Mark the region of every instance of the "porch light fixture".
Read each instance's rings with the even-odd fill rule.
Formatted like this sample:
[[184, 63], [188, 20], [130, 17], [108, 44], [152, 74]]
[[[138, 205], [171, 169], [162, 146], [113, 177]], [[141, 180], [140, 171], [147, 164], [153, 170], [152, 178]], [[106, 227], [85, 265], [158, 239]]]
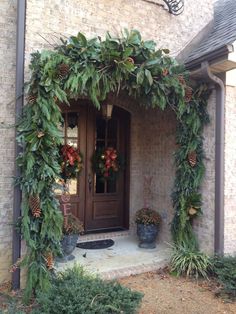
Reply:
[[111, 104], [105, 103], [101, 105], [102, 114], [105, 119], [107, 120], [111, 119], [113, 109], [113, 105]]

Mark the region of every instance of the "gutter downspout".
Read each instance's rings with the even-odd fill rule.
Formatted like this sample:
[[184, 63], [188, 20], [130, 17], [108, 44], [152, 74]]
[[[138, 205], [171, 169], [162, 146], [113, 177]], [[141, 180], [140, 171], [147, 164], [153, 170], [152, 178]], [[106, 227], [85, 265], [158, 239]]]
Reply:
[[215, 197], [215, 242], [214, 247], [215, 253], [222, 255], [224, 254], [224, 147], [225, 125], [224, 127], [225, 119], [225, 114], [224, 110], [225, 102], [225, 87], [223, 81], [215, 75], [211, 73], [208, 62], [202, 62], [200, 70], [204, 76], [209, 80], [215, 84], [216, 90], [216, 111], [215, 134]]
[[[16, 88], [15, 92], [16, 102], [15, 108], [16, 120], [17, 124], [17, 120], [22, 114], [24, 99], [23, 93], [24, 83], [24, 62], [25, 40], [25, 28], [26, 6], [26, 0], [17, 0], [17, 19], [16, 58]], [[14, 187], [13, 212], [13, 222], [16, 223], [18, 218], [21, 214], [21, 192], [19, 186]], [[21, 254], [21, 237], [19, 233], [13, 227], [13, 241], [12, 256], [13, 264], [15, 264]], [[12, 275], [12, 289], [16, 290], [20, 288], [20, 271], [18, 268]], [[15, 157], [17, 157], [20, 151], [20, 148], [15, 141]], [[19, 169], [15, 163], [15, 177], [18, 177], [20, 174]]]

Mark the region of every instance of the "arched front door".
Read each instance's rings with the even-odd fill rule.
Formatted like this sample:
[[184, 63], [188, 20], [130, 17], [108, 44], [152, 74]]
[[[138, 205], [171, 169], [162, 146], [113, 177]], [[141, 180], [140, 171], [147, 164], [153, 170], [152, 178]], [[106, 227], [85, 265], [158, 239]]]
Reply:
[[[70, 181], [69, 186], [69, 190], [71, 197], [71, 209], [72, 213], [83, 221], [86, 232], [112, 230], [127, 229], [129, 224], [128, 219], [129, 215], [128, 211], [129, 189], [129, 126], [130, 122], [129, 115], [126, 111], [118, 107], [114, 107], [111, 119], [107, 120], [102, 116], [100, 111], [96, 110], [93, 105], [81, 101], [81, 104], [76, 103], [72, 103], [70, 107], [62, 106], [64, 121], [63, 128], [65, 143], [72, 145], [79, 148], [83, 156], [83, 169], [78, 178]], [[104, 181], [93, 172], [92, 159], [95, 150], [107, 148], [112, 147], [116, 149], [124, 159], [124, 168], [114, 181]]]

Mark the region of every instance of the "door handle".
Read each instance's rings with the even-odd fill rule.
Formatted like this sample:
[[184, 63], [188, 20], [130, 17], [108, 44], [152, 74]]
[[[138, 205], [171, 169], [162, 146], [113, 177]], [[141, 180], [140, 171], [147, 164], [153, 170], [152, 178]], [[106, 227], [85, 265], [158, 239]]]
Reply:
[[92, 177], [90, 173], [88, 176], [88, 182], [89, 192], [93, 191], [92, 190]]

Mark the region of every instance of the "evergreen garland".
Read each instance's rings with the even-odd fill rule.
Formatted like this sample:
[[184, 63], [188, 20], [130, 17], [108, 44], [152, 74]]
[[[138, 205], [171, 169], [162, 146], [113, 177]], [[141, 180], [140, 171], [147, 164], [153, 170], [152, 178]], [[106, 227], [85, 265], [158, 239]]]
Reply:
[[[130, 32], [126, 30], [121, 38], [114, 38], [107, 34], [104, 41], [100, 37], [88, 40], [81, 32], [65, 41], [53, 51], [37, 52], [33, 54], [30, 66], [31, 72], [31, 78], [27, 86], [27, 101], [22, 118], [18, 127], [18, 143], [23, 146], [23, 151], [18, 158], [18, 164], [21, 170], [21, 177], [16, 180], [21, 188], [23, 196], [22, 209], [22, 233], [27, 245], [28, 251], [23, 263], [28, 267], [26, 297], [29, 298], [34, 291], [46, 289], [50, 283], [50, 273], [45, 256], [55, 256], [59, 253], [63, 218], [54, 194], [55, 181], [60, 175], [61, 168], [58, 162], [58, 148], [62, 141], [62, 134], [57, 130], [62, 119], [58, 103], [68, 103], [71, 98], [88, 97], [99, 110], [101, 101], [105, 100], [109, 93], [117, 93], [121, 90], [126, 91], [128, 95], [137, 99], [141, 105], [153, 108], [158, 107], [164, 110], [168, 105], [175, 111], [178, 121], [177, 137], [178, 149], [175, 156], [176, 166], [176, 177], [173, 198], [175, 213], [172, 225], [173, 239], [175, 243], [193, 243], [197, 247], [187, 207], [192, 194], [198, 194], [204, 172], [203, 157], [203, 141], [202, 134], [204, 125], [208, 122], [207, 105], [207, 91], [204, 86], [191, 86], [184, 68], [168, 55], [168, 50], [163, 49], [156, 50], [154, 41], [143, 41], [139, 32], [134, 30]], [[30, 199], [36, 195], [40, 199], [40, 215], [34, 216], [30, 207]], [[196, 164], [193, 168], [188, 161], [188, 153], [196, 151]]]

